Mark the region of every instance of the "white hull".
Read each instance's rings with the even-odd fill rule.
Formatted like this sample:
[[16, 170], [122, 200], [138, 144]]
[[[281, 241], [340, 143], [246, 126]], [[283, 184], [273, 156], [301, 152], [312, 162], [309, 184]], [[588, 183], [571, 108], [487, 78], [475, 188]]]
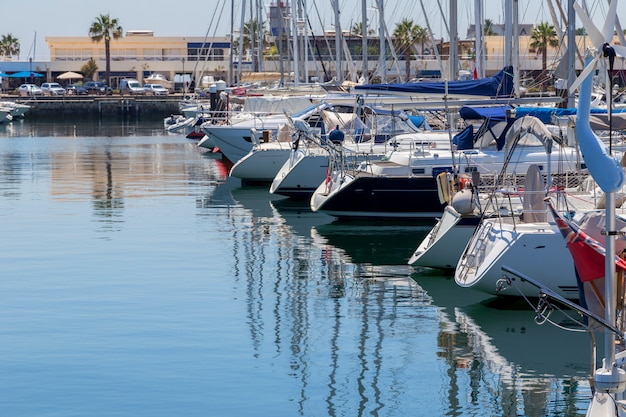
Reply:
[[281, 168], [289, 158], [291, 151], [291, 143], [279, 142], [272, 142], [270, 143], [264, 143], [257, 145], [247, 154], [236, 162], [233, 166], [230, 172], [230, 176], [238, 178], [245, 182], [269, 183], [274, 179]]
[[13, 120], [13, 118], [10, 113], [10, 110], [6, 109], [0, 108], [0, 124], [5, 123], [7, 123]]
[[229, 125], [218, 126], [214, 125], [210, 127], [203, 125], [202, 129], [207, 137], [212, 138], [213, 147], [217, 147], [228, 160], [235, 163], [249, 153], [252, 149], [253, 145], [251, 127], [237, 127]]
[[[309, 198], [327, 177], [330, 163], [328, 151], [318, 147], [311, 147], [304, 149], [300, 149], [292, 153], [289, 159], [277, 174], [270, 188], [270, 193], [283, 195], [294, 198]], [[433, 142], [442, 141], [443, 134], [439, 133], [423, 134], [418, 135], [406, 134], [399, 135], [385, 143], [366, 142], [356, 143], [347, 142], [343, 144], [346, 156], [355, 165], [366, 160], [373, 161], [381, 159], [390, 149], [407, 149], [420, 146], [415, 143], [420, 142], [426, 138]]]
[[24, 117], [26, 112], [31, 108], [29, 105], [17, 103], [10, 101], [0, 101], [0, 107], [9, 111], [10, 116], [13, 118], [17, 118]]
[[464, 216], [459, 213], [450, 206], [446, 206], [443, 215], [432, 229], [417, 247], [408, 262], [409, 265], [450, 270], [456, 268], [458, 262], [465, 248], [474, 234], [480, 219], [479, 215], [472, 215]]
[[214, 139], [214, 137], [205, 134], [204, 138], [203, 138], [198, 142], [197, 146], [200, 147], [207, 149], [212, 150], [216, 147]]
[[184, 130], [188, 127], [193, 126], [195, 118], [186, 118], [181, 115], [176, 116], [172, 116], [164, 119], [164, 127], [166, 131], [171, 132], [176, 132]]
[[323, 182], [327, 172], [329, 164], [329, 159], [327, 151], [321, 150], [315, 151], [309, 150], [305, 152], [299, 150], [291, 153], [288, 159], [275, 176], [270, 187], [270, 193], [275, 194], [283, 195], [294, 198], [308, 198], [318, 186]]
[[502, 277], [502, 265], [521, 271], [567, 299], [578, 299], [578, 290], [573, 261], [569, 252], [563, 242], [563, 237], [554, 223], [512, 223], [513, 218], [497, 218], [495, 219], [485, 219], [474, 234], [457, 265], [455, 276], [456, 283], [462, 287], [470, 287], [492, 295], [500, 295], [538, 297], [540, 293], [535, 286], [517, 280], [512, 287], [507, 286], [503, 292], [497, 292], [498, 282]]

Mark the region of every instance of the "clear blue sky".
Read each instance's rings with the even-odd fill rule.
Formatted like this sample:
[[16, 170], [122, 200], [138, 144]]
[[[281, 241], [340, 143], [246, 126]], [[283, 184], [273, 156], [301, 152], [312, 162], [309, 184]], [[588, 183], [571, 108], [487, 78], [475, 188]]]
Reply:
[[[225, 35], [230, 32], [230, 10], [231, 0], [196, 0], [170, 1], [106, 0], [102, 1], [84, 0], [29, 0], [27, 8], [24, 3], [3, 0], [0, 16], [0, 35], [11, 34], [19, 39], [21, 46], [20, 59], [49, 60], [45, 38], [52, 36], [87, 36], [89, 27], [97, 15], [106, 14], [118, 19], [124, 31], [136, 29], [153, 30], [156, 36], [186, 36]], [[392, 32], [398, 21], [407, 17], [425, 28], [427, 23], [418, 0], [383, 0], [387, 29]], [[316, 33], [321, 33], [322, 28], [332, 29], [334, 20], [331, 0], [306, 0], [310, 21]], [[519, 0], [520, 23], [552, 21], [545, 0]], [[340, 22], [343, 29], [348, 29], [356, 22], [361, 21], [361, 0], [338, 0], [341, 12]], [[448, 38], [437, 1], [423, 0], [430, 25], [436, 37]], [[458, 0], [458, 26], [460, 38], [464, 38], [469, 24], [473, 23], [474, 0]], [[498, 23], [504, 21], [503, 0], [481, 0], [487, 4], [484, 17]], [[370, 23], [377, 28], [379, 19], [375, 8], [376, 0], [367, 0]], [[598, 8], [595, 12], [596, 20], [601, 20], [607, 7], [606, 0], [586, 1]], [[621, 26], [626, 27], [626, 0], [622, 0], [618, 8], [618, 14], [624, 22]], [[241, 0], [235, 0], [235, 29], [240, 25]], [[440, 0], [447, 20], [449, 13], [449, 0]], [[250, 0], [246, 9], [249, 17]], [[567, 0], [561, 0], [566, 8]]]

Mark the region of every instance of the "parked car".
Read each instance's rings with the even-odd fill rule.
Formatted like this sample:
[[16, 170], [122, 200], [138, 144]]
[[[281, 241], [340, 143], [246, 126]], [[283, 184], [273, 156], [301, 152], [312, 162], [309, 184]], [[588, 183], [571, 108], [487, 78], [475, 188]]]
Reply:
[[56, 83], [43, 83], [40, 87], [43, 93], [43, 95], [54, 96], [62, 96], [66, 94], [66, 91], [60, 84]]
[[144, 86], [144, 90], [146, 95], [167, 95], [169, 94], [169, 90], [162, 86], [163, 85], [155, 84], [145, 84]]
[[34, 84], [23, 84], [18, 87], [18, 94], [21, 96], [41, 96], [43, 93], [40, 87]]
[[112, 95], [112, 89], [103, 82], [93, 81], [86, 81], [83, 86], [87, 90], [89, 94], [108, 95]]
[[119, 85], [120, 93], [123, 94], [138, 95], [142, 95], [146, 92], [137, 79], [121, 79]]
[[87, 89], [82, 85], [78, 84], [69, 84], [66, 88], [67, 94], [70, 95], [87, 95], [88, 93]]

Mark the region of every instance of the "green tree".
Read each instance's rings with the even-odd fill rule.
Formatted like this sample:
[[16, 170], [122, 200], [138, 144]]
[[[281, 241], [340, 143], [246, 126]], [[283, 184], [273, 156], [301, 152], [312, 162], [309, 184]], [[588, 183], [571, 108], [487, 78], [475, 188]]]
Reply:
[[0, 41], [0, 55], [4, 56], [5, 58], [9, 58], [13, 56], [19, 55], [20, 49], [20, 44], [18, 39], [14, 37], [9, 32], [9, 34], [1, 36]]
[[93, 79], [94, 74], [97, 72], [98, 68], [97, 64], [93, 58], [90, 58], [88, 62], [81, 67], [80, 72], [88, 79]]
[[[358, 36], [362, 35], [362, 22], [354, 23], [351, 29], [350, 34]], [[367, 29], [367, 33], [368, 35], [372, 35], [376, 32], [372, 29]]]
[[491, 36], [496, 35], [496, 33], [493, 28], [493, 21], [490, 19], [486, 19], [484, 23], [483, 30], [484, 35], [487, 36]]
[[107, 85], [110, 85], [110, 43], [111, 39], [117, 39], [123, 36], [123, 29], [118, 23], [118, 19], [114, 18], [112, 20], [108, 14], [98, 16], [89, 29], [89, 35], [94, 42], [99, 42], [103, 40], [105, 44], [106, 76]]
[[534, 27], [531, 36], [531, 42], [529, 46], [542, 53], [542, 70], [544, 74], [547, 67], [547, 53], [548, 47], [557, 47], [559, 44], [558, 36], [554, 27], [546, 22], [543, 22]]
[[393, 33], [393, 38], [394, 44], [398, 53], [403, 54], [405, 58], [405, 64], [406, 80], [410, 79], [410, 74], [411, 52], [416, 42], [422, 42], [422, 47], [424, 42], [427, 38], [427, 33], [425, 29], [418, 25], [414, 24], [412, 20], [405, 18], [401, 22], [397, 23]]
[[[258, 36], [259, 38], [259, 29], [261, 29], [262, 37], [260, 44], [263, 52], [265, 49], [268, 45], [266, 41], [267, 38], [270, 34], [263, 21], [259, 28], [259, 22], [256, 18], [244, 23], [243, 32], [233, 43], [233, 49], [238, 50], [240, 41], [242, 44], [242, 50], [252, 50], [252, 58], [254, 71], [258, 71], [259, 64], [257, 61], [257, 55], [254, 51], [254, 49], [259, 43]], [[255, 45], [252, 45], [253, 38]]]
[[[252, 49], [251, 39], [255, 39], [258, 37], [259, 27], [259, 23], [257, 19], [253, 19], [245, 23], [244, 22], [243, 32], [233, 43], [233, 48], [238, 48], [240, 42], [242, 42], [243, 49]], [[265, 47], [265, 39], [269, 33], [266, 28], [264, 21], [261, 25], [261, 30], [263, 34], [263, 43]]]

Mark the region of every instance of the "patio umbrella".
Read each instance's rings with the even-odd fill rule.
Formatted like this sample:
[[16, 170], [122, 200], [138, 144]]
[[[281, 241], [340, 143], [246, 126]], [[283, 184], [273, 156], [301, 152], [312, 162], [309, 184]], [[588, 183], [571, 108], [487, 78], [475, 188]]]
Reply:
[[58, 76], [57, 77], [58, 80], [63, 80], [82, 79], [83, 77], [84, 76], [80, 74], [75, 72], [70, 71], [62, 73]]
[[19, 72], [7, 75], [7, 77], [12, 78], [22, 78], [39, 77], [43, 77], [44, 75], [39, 73], [26, 71], [21, 71]]

